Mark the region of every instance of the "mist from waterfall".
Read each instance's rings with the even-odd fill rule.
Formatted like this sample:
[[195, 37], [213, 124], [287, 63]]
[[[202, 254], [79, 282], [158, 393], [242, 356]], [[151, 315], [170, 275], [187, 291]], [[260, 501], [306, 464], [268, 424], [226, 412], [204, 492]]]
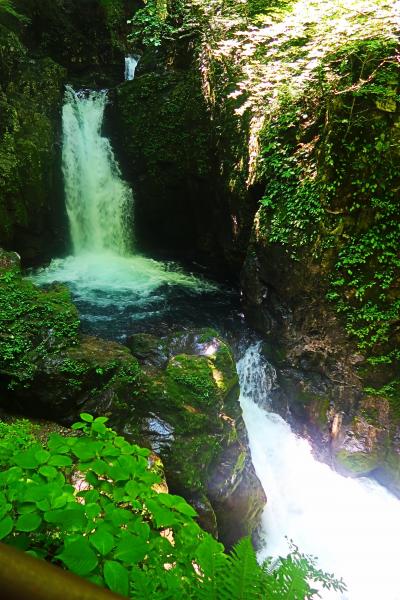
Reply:
[[309, 442], [295, 435], [288, 424], [278, 415], [270, 411], [268, 397], [274, 372], [262, 356], [260, 343], [249, 347], [238, 364], [241, 387], [241, 404], [248, 433], [253, 462], [268, 499], [262, 520], [263, 547], [260, 553], [260, 559], [270, 556], [285, 556], [289, 550], [289, 538], [304, 552], [318, 557], [319, 566], [325, 570], [343, 578], [349, 590], [344, 593], [321, 591], [321, 597], [326, 600], [400, 600], [400, 591], [398, 581], [398, 554], [400, 535], [400, 501], [372, 479], [364, 478], [345, 478], [314, 458]]

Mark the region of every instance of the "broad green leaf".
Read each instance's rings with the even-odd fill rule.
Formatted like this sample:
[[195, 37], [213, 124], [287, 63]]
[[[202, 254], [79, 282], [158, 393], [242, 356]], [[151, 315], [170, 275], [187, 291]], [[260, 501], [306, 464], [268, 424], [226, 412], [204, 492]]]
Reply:
[[38, 460], [39, 464], [43, 464], [47, 462], [50, 457], [50, 452], [47, 451], [43, 449], [41, 449], [36, 452], [35, 453], [35, 458]]
[[84, 513], [84, 506], [81, 505], [71, 504], [71, 508], [49, 511], [45, 512], [44, 517], [47, 522], [57, 524], [62, 530], [77, 531], [84, 531], [87, 521], [86, 515]]
[[99, 553], [103, 556], [107, 555], [111, 550], [114, 546], [114, 537], [109, 533], [103, 529], [99, 529], [99, 530], [89, 537], [90, 542]]
[[55, 452], [58, 454], [64, 454], [68, 452], [69, 451], [69, 447], [66, 443], [66, 441], [64, 437], [58, 434], [51, 434], [48, 441], [47, 445], [49, 449], [53, 452]]
[[88, 503], [90, 504], [85, 504], [85, 513], [89, 520], [90, 519], [94, 519], [100, 515], [101, 511], [100, 506], [96, 503]]
[[169, 527], [177, 523], [177, 518], [176, 514], [172, 511], [165, 507], [160, 506], [156, 501], [152, 500], [148, 500], [146, 503], [148, 508], [152, 514], [157, 527]]
[[62, 551], [62, 552], [56, 556], [63, 562], [68, 569], [80, 576], [85, 576], [92, 572], [98, 565], [98, 560], [96, 555], [90, 546], [89, 541], [83, 537], [71, 542], [66, 542]]
[[111, 511], [107, 511], [107, 520], [111, 521], [115, 527], [119, 527], [128, 523], [133, 517], [133, 515], [131, 511], [119, 508], [115, 509], [112, 508]]
[[1, 519], [11, 510], [12, 506], [12, 505], [8, 503], [9, 504], [3, 504], [0, 508], [0, 519]]
[[80, 413], [80, 417], [83, 421], [88, 422], [90, 423], [94, 421], [94, 417], [91, 414], [87, 413]]
[[85, 469], [90, 470], [97, 474], [98, 475], [104, 475], [107, 471], [108, 468], [108, 464], [104, 461], [100, 459], [96, 459], [85, 465]]
[[186, 516], [191, 517], [196, 517], [197, 513], [194, 508], [184, 501], [182, 502], [181, 500], [181, 502], [175, 505], [174, 507], [176, 511]]
[[140, 484], [136, 481], [130, 480], [125, 486], [125, 490], [126, 492], [130, 497], [135, 499], [139, 494], [140, 488]]
[[130, 523], [128, 527], [129, 531], [140, 537], [143, 540], [148, 540], [150, 536], [150, 527], [148, 523], [144, 522], [137, 518], [134, 522]]
[[102, 423], [95, 421], [92, 425], [92, 431], [94, 431], [101, 434], [105, 432], [107, 430], [106, 426]]
[[[17, 508], [17, 512], [20, 514], [26, 514], [31, 513], [36, 511], [36, 504], [34, 503], [21, 503], [23, 504], [19, 504]], [[10, 507], [11, 509], [11, 505], [7, 505]]]
[[74, 423], [71, 427], [72, 430], [77, 430], [84, 429], [88, 426], [87, 425], [86, 423]]
[[48, 479], [52, 479], [56, 478], [58, 473], [56, 469], [52, 466], [46, 465], [43, 466], [39, 468], [39, 473]]
[[14, 466], [7, 470], [0, 473], [0, 485], [8, 485], [19, 480], [22, 477], [23, 473], [22, 469], [19, 467]]
[[121, 541], [118, 545], [114, 553], [114, 557], [125, 563], [136, 564], [142, 561], [149, 549], [149, 547], [145, 540], [137, 536], [125, 533]]
[[29, 532], [36, 530], [42, 522], [42, 519], [38, 513], [27, 513], [29, 514], [24, 514], [19, 517], [16, 523], [16, 531]]
[[92, 503], [96, 503], [98, 502], [100, 498], [100, 494], [95, 490], [83, 490], [77, 494], [79, 497], [84, 498], [86, 506], [87, 505]]
[[73, 463], [72, 459], [68, 456], [66, 456], [61, 454], [52, 455], [47, 464], [50, 466], [59, 467], [67, 467], [72, 465]]
[[12, 530], [14, 524], [12, 518], [9, 516], [5, 516], [0, 522], [0, 540], [5, 538]]
[[41, 462], [35, 454], [41, 449], [35, 446], [24, 451], [17, 453], [14, 458], [14, 461], [16, 465], [25, 469], [34, 469], [38, 467]]
[[97, 452], [102, 448], [102, 443], [97, 441], [84, 439], [86, 440], [80, 440], [73, 446], [72, 451], [81, 461], [87, 461], [92, 459], [96, 457]]
[[110, 590], [121, 595], [126, 596], [129, 594], [129, 573], [127, 569], [122, 566], [119, 562], [109, 560], [104, 562], [104, 568], [103, 572], [105, 581]]

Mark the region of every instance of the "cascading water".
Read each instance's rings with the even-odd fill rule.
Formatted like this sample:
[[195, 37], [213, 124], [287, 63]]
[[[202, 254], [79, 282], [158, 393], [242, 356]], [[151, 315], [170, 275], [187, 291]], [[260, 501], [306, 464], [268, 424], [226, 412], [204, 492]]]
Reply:
[[129, 55], [125, 57], [125, 80], [129, 81], [134, 79], [135, 75], [136, 68], [139, 61], [139, 56], [135, 55]]
[[66, 101], [63, 108], [63, 146], [62, 159], [67, 209], [74, 251], [76, 255], [89, 252], [95, 253], [108, 251], [120, 255], [125, 255], [129, 248], [127, 224], [132, 213], [132, 192], [127, 183], [122, 180], [119, 168], [114, 156], [109, 140], [100, 134], [107, 100], [107, 91], [76, 92], [68, 85], [66, 91]]
[[327, 600], [400, 600], [398, 580], [398, 552], [400, 536], [400, 502], [385, 489], [375, 482], [366, 478], [352, 479], [341, 476], [313, 457], [309, 443], [295, 435], [288, 424], [278, 415], [268, 411], [268, 391], [273, 373], [261, 354], [259, 343], [249, 347], [238, 364], [238, 369], [241, 387], [241, 404], [248, 433], [254, 466], [268, 497], [268, 503], [264, 512], [262, 522], [263, 548], [259, 557], [286, 555], [290, 549], [286, 537], [292, 540], [303, 552], [317, 556], [320, 567], [344, 578], [349, 590], [343, 594], [321, 591], [321, 597]]
[[[36, 273], [32, 278], [38, 283], [64, 282], [70, 287], [86, 331], [118, 339], [136, 330], [148, 332], [151, 322], [154, 327], [193, 323], [193, 316], [199, 317], [198, 326], [217, 325], [220, 329], [225, 318], [229, 330], [237, 329], [240, 319], [236, 305], [231, 305], [226, 292], [217, 294], [213, 285], [184, 272], [171, 263], [163, 263], [132, 253], [131, 240], [133, 199], [129, 187], [123, 180], [109, 141], [100, 134], [107, 100], [107, 91], [76, 92], [68, 86], [63, 113], [63, 167], [67, 208], [74, 254], [64, 259], [54, 259], [49, 267]], [[254, 465], [268, 496], [268, 503], [263, 516], [264, 545], [260, 555], [284, 555], [290, 550], [285, 536], [294, 541], [302, 551], [318, 556], [321, 567], [343, 577], [350, 589], [339, 600], [400, 600], [397, 582], [397, 545], [400, 538], [400, 502], [378, 484], [367, 479], [351, 479], [340, 476], [327, 466], [315, 460], [307, 442], [298, 438], [280, 416], [268, 411], [268, 395], [274, 380], [274, 369], [263, 361], [259, 345], [252, 345], [238, 363], [241, 385], [241, 403], [248, 432]], [[136, 62], [130, 57], [130, 62], [126, 63], [126, 79], [133, 79]], [[324, 600], [338, 599], [338, 595], [320, 592]], [[178, 306], [179, 314], [166, 312]], [[201, 312], [198, 307], [201, 292]]]

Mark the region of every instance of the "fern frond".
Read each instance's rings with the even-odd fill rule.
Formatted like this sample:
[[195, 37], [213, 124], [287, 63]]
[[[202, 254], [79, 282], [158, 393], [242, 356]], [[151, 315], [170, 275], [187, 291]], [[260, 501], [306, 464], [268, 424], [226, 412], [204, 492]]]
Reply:
[[256, 555], [253, 547], [250, 538], [243, 538], [233, 549], [228, 559], [229, 567], [224, 573], [225, 576], [222, 582], [222, 592], [219, 600], [258, 600], [261, 598], [260, 593], [260, 577], [261, 571], [257, 561]]
[[204, 540], [197, 550], [196, 555], [196, 560], [201, 570], [202, 576], [199, 582], [199, 586], [197, 592], [196, 599], [201, 600], [223, 600], [220, 595], [221, 589], [221, 581], [229, 572], [229, 563], [228, 558], [221, 550], [221, 546], [210, 536]]

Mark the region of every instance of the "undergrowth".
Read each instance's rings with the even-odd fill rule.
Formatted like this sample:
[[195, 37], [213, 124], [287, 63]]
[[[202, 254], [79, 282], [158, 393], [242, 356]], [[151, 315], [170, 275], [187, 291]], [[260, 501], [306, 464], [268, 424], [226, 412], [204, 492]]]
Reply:
[[[307, 599], [316, 597], [315, 583], [334, 590], [345, 590], [344, 583], [317, 569], [315, 558], [302, 555], [295, 547], [288, 557], [258, 565], [251, 541], [246, 538], [239, 542], [230, 554], [225, 553], [222, 545], [199, 527], [195, 520], [196, 512], [183, 498], [162, 491], [163, 481], [149, 450], [131, 444], [106, 426], [106, 418], [83, 413], [80, 422], [72, 426], [77, 435], [64, 437], [57, 433], [50, 434], [46, 443], [37, 443], [27, 423], [0, 426], [0, 539], [39, 558], [43, 558], [124, 596], [134, 599], [171, 600], [175, 598], [202, 600]], [[19, 442], [15, 446], [15, 433]]]

